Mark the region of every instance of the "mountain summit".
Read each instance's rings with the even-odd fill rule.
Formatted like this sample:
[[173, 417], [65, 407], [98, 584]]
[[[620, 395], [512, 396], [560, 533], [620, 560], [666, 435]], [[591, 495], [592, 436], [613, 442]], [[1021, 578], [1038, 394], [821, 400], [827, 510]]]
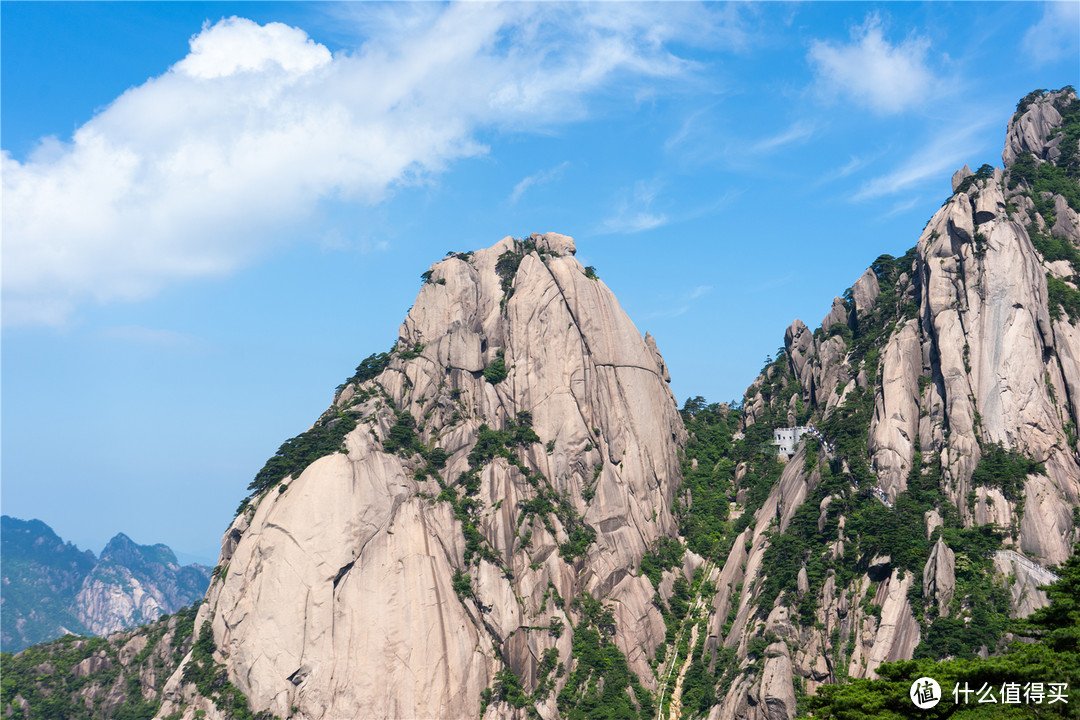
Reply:
[[[619, 656], [623, 671], [605, 670], [610, 694], [628, 707], [648, 708], [648, 689], [656, 687], [648, 661], [666, 635], [662, 613], [651, 602], [657, 589], [635, 569], [658, 539], [676, 535], [672, 512], [683, 432], [663, 361], [651, 337], [642, 337], [595, 272], [577, 262], [572, 238], [552, 233], [507, 239], [476, 253], [451, 253], [424, 274], [424, 284], [390, 352], [369, 357], [337, 393], [332, 405], [311, 430], [285, 444], [253, 483], [254, 495], [229, 529], [218, 571], [196, 624], [211, 628], [219, 659], [254, 706], [284, 717], [295, 710], [307, 717], [471, 717], [487, 702], [518, 702], [517, 694], [564, 685], [575, 636], [592, 629], [598, 649]], [[307, 464], [306, 448], [325, 441], [332, 452]], [[538, 702], [547, 717], [557, 714], [556, 694], [548, 691]], [[492, 696], [491, 685], [515, 688], [502, 698]]]

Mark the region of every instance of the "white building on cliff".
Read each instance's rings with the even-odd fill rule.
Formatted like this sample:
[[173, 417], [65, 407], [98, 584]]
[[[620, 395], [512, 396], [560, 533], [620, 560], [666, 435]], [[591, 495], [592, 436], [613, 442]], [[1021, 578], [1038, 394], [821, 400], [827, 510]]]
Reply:
[[778, 428], [774, 429], [772, 444], [777, 446], [778, 450], [778, 455], [788, 457], [793, 455], [796, 447], [803, 436], [810, 432], [812, 428], [808, 426], [796, 426], [798, 427]]

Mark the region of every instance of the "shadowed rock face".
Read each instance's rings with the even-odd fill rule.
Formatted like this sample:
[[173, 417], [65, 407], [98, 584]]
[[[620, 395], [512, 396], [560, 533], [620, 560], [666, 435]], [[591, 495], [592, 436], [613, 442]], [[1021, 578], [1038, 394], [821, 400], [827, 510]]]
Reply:
[[[341, 387], [329, 412], [353, 414], [360, 424], [344, 438], [345, 452], [323, 457], [253, 502], [226, 533], [218, 578], [213, 582], [196, 625], [211, 621], [217, 647], [234, 683], [249, 696], [252, 708], [287, 716], [295, 706], [307, 718], [373, 717], [454, 718], [478, 716], [482, 693], [502, 666], [509, 665], [531, 692], [543, 650], [555, 647], [560, 662], [569, 663], [575, 616], [568, 601], [584, 592], [613, 602], [617, 644], [643, 683], [652, 680], [647, 657], [664, 638], [663, 618], [650, 603], [656, 589], [637, 571], [642, 555], [657, 538], [676, 534], [671, 509], [684, 433], [662, 360], [651, 337], [643, 338], [602, 281], [585, 276], [570, 237], [546, 233], [519, 242], [509, 237], [477, 253], [452, 255], [435, 265], [406, 319], [390, 364], [374, 379]], [[454, 487], [471, 466], [468, 457], [485, 431], [523, 427], [530, 419], [536, 436], [479, 465], [475, 507], [465, 515], [440, 497], [444, 485]], [[424, 474], [421, 454], [383, 451], [401, 411], [415, 419], [419, 441], [449, 455], [437, 477]], [[162, 716], [191, 704], [177, 672]], [[596, 538], [576, 556], [564, 547], [575, 527], [590, 529]], [[522, 505], [541, 496], [563, 500], [558, 512], [522, 513]], [[470, 573], [472, 597], [454, 592], [457, 571]], [[462, 520], [479, 531], [482, 551], [467, 546]], [[540, 711], [545, 718], [555, 715], [554, 693]], [[566, 629], [558, 639], [547, 627], [560, 621]], [[509, 705], [492, 705], [488, 715], [509, 712]], [[506, 379], [490, 370], [502, 363]]]

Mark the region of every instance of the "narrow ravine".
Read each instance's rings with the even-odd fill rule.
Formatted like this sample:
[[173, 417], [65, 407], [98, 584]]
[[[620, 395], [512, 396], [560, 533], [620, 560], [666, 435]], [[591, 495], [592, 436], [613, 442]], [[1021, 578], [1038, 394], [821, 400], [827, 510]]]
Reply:
[[690, 640], [688, 648], [688, 653], [679, 672], [671, 698], [669, 714], [669, 720], [680, 720], [682, 707], [681, 703], [682, 689], [685, 676], [691, 664], [698, 637], [698, 625], [696, 622], [692, 627]]
[[[703, 568], [702, 582], [699, 584], [689, 610], [675, 639], [673, 655], [661, 677], [659, 684], [660, 694], [657, 709], [659, 720], [679, 720], [682, 710], [681, 701], [683, 681], [691, 663], [698, 640], [700, 613], [708, 599], [702, 595], [702, 588], [712, 573], [714, 567], [707, 561]], [[690, 626], [690, 636], [686, 656], [680, 659], [678, 649], [689, 622]], [[668, 701], [669, 709], [665, 716], [664, 706], [665, 696], [677, 665], [678, 673]]]

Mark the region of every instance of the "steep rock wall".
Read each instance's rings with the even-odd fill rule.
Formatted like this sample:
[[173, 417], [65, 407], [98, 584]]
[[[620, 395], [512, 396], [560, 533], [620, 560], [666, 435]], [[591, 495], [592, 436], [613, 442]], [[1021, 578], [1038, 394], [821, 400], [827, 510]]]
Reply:
[[[658, 537], [675, 535], [671, 509], [684, 433], [655, 342], [642, 337], [602, 281], [585, 275], [571, 238], [551, 233], [519, 241], [509, 238], [474, 254], [454, 254], [432, 266], [386, 367], [374, 379], [346, 384], [328, 412], [353, 414], [360, 422], [344, 439], [345, 452], [325, 456], [256, 499], [225, 536], [221, 563], [197, 622], [210, 621], [221, 662], [255, 708], [290, 717], [476, 717], [495, 674], [508, 665], [528, 693], [535, 688], [540, 657], [550, 647], [570, 666], [572, 627], [578, 618], [569, 601], [584, 592], [609, 602], [615, 619], [615, 642], [646, 687], [655, 687], [647, 657], [665, 637], [663, 620], [651, 601], [656, 589], [637, 571], [642, 556]], [[446, 466], [426, 475], [423, 454], [387, 451], [384, 445], [406, 411], [414, 419], [423, 449], [442, 448]], [[476, 466], [469, 456], [489, 431], [529, 426], [537, 439], [519, 443]], [[181, 669], [173, 677], [171, 698], [159, 715], [181, 710], [189, 717], [197, 704], [185, 695]], [[544, 718], [557, 715], [553, 696], [536, 707]], [[465, 478], [474, 469], [479, 480], [474, 494], [464, 491]], [[524, 512], [546, 498], [559, 511]], [[480, 542], [469, 548], [464, 525], [479, 531]], [[492, 703], [488, 715], [514, 712], [508, 705]], [[548, 629], [557, 623], [568, 628], [561, 635]]]

